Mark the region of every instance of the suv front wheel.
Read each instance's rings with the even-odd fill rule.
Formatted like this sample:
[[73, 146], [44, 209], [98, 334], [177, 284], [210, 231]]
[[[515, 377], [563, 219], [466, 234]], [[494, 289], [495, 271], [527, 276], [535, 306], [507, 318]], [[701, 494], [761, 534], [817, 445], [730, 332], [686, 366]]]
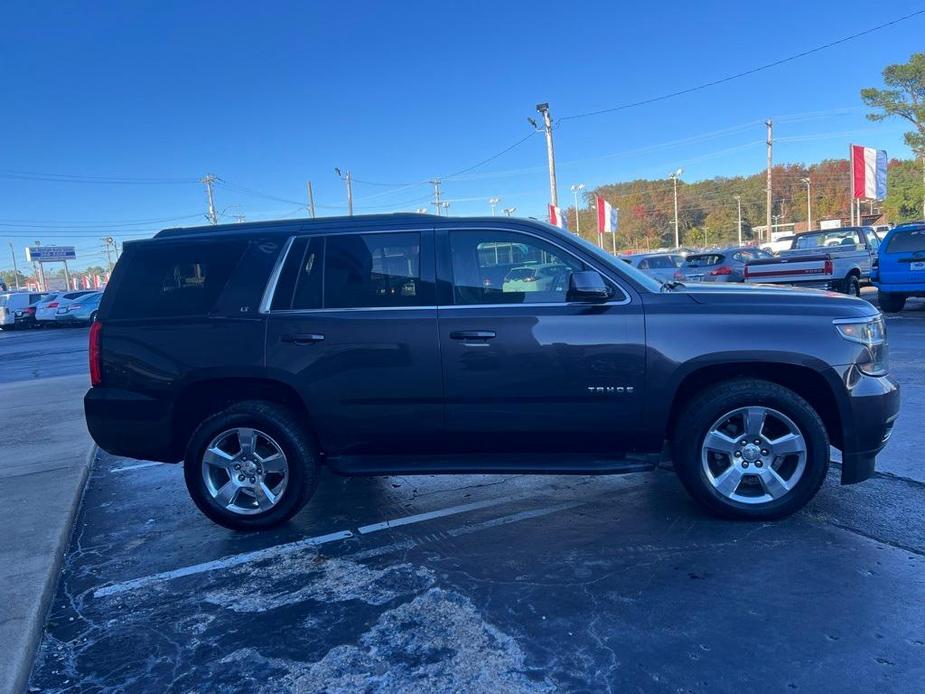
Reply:
[[272, 403], [248, 401], [233, 406], [206, 419], [195, 431], [188, 445], [184, 465], [184, 477], [191, 497], [199, 509], [214, 522], [234, 530], [255, 530], [269, 528], [285, 522], [298, 512], [310, 498], [317, 484], [318, 464], [316, 453], [307, 434], [287, 409]]
[[793, 391], [775, 383], [754, 379], [737, 379], [712, 386], [687, 403], [673, 434], [672, 447], [676, 472], [689, 493], [714, 513], [727, 517], [760, 520], [780, 518], [799, 510], [815, 495], [825, 478], [829, 461], [829, 443], [823, 422], [809, 403]]

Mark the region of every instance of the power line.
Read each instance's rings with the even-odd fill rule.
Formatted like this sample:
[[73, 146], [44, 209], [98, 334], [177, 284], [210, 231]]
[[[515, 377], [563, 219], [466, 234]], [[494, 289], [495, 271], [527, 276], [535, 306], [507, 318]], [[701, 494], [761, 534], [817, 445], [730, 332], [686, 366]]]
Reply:
[[168, 184], [166, 185], [197, 183], [197, 178], [142, 178], [93, 176], [40, 172], [13, 170], [0, 170], [0, 178], [70, 183], [153, 185]]
[[924, 14], [924, 8], [898, 18], [853, 34], [754, 68], [684, 89], [638, 101], [588, 112], [575, 114], [559, 118], [559, 122], [610, 113], [637, 107], [677, 97], [725, 83], [767, 70], [822, 51], [867, 35]]

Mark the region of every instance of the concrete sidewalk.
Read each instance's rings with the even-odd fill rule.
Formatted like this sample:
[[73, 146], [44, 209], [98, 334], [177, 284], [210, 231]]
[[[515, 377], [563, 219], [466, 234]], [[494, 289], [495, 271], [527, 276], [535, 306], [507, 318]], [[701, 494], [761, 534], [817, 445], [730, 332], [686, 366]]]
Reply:
[[63, 377], [3, 384], [0, 388], [3, 411], [4, 446], [0, 462], [0, 526], [4, 531], [0, 536], [0, 641], [0, 692], [21, 692], [26, 685], [43, 627], [48, 604], [54, 594], [62, 561], [94, 451], [83, 417], [82, 397], [89, 385], [87, 375]]

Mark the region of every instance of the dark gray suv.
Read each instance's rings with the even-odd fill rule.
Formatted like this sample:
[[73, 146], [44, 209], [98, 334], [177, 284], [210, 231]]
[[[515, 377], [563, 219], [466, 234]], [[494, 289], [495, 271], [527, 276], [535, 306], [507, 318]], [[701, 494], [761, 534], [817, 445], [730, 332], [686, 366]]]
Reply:
[[[266, 528], [290, 519], [312, 496], [322, 464], [344, 475], [435, 473], [621, 473], [653, 467], [667, 440], [677, 474], [689, 493], [713, 512], [737, 518], [774, 519], [798, 510], [816, 493], [827, 473], [830, 444], [843, 451], [842, 484], [866, 480], [889, 436], [899, 408], [899, 386], [889, 377], [884, 323], [878, 311], [866, 301], [818, 291], [746, 286], [661, 283], [575, 237], [543, 223], [514, 219], [388, 215], [244, 224], [165, 230], [151, 240], [126, 243], [90, 334], [91, 389], [84, 400], [89, 428], [98, 445], [114, 454], [164, 462], [182, 461], [193, 501], [210, 519], [234, 529]], [[534, 266], [556, 272], [525, 272]]]

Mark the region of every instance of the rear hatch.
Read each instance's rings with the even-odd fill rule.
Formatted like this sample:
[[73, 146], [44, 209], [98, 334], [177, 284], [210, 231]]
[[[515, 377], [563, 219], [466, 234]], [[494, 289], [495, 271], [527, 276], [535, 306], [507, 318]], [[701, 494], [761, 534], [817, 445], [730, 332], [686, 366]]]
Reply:
[[715, 269], [723, 264], [725, 260], [725, 255], [721, 253], [705, 253], [699, 254], [689, 255], [681, 268], [681, 272], [686, 279], [693, 281], [703, 281], [705, 276], [709, 274]]
[[893, 230], [879, 251], [879, 281], [881, 285], [892, 284], [925, 283], [925, 225], [920, 227], [898, 228]]

